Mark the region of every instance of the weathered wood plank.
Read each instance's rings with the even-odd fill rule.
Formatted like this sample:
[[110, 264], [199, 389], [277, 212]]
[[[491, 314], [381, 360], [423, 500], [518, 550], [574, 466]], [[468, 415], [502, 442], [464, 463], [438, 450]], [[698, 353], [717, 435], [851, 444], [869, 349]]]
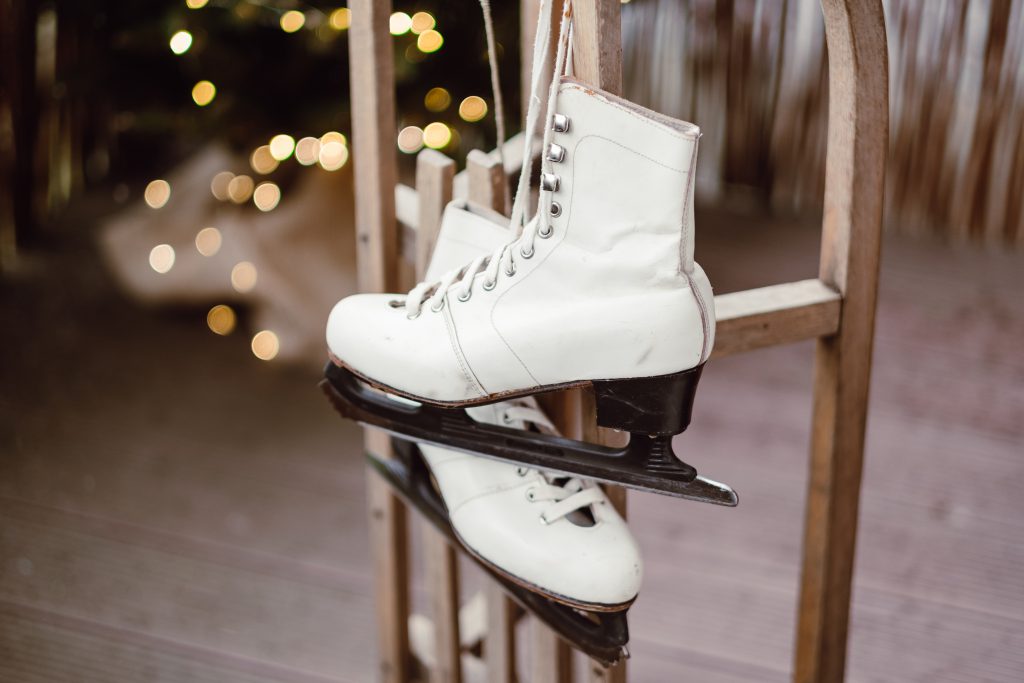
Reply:
[[470, 200], [504, 214], [508, 211], [506, 204], [506, 178], [504, 169], [499, 159], [480, 150], [471, 150], [467, 156], [468, 196]]
[[[355, 171], [357, 260], [358, 282], [361, 291], [377, 292], [388, 291], [398, 284], [398, 227], [395, 214], [394, 188], [398, 177], [393, 140], [395, 116], [393, 55], [389, 24], [392, 3], [388, 0], [352, 0], [349, 4], [352, 19], [349, 34], [353, 159]], [[408, 629], [409, 601], [407, 517], [404, 506], [378, 475], [367, 469], [367, 490], [370, 519], [371, 547], [375, 565], [380, 677], [384, 683], [403, 683], [408, 679], [409, 665]], [[365, 446], [382, 457], [390, 454], [389, 440], [384, 434], [367, 430]]]
[[[423, 540], [424, 563], [434, 637], [433, 661], [428, 676], [433, 683], [460, 683], [462, 679], [461, 654], [459, 631], [459, 577], [456, 551], [438, 531], [426, 520], [421, 520], [420, 526]], [[415, 279], [425, 277], [441, 226], [443, 210], [451, 199], [455, 165], [453, 161], [438, 151], [427, 149], [418, 154], [416, 174], [419, 225], [415, 245]]]
[[819, 340], [816, 354], [809, 485], [806, 511], [794, 678], [799, 683], [842, 681], [845, 675], [847, 638], [877, 294], [886, 152], [888, 141], [888, 68], [884, 13], [881, 1], [823, 0], [828, 50], [830, 103], [820, 274], [822, 281], [838, 290], [844, 297], [838, 333]]
[[[512, 683], [516, 680], [515, 635], [515, 623], [517, 608], [513, 602], [495, 582], [487, 579], [485, 589], [487, 616], [487, 633], [484, 643], [484, 654], [488, 678], [491, 683]], [[473, 202], [505, 214], [511, 209], [506, 204], [506, 179], [505, 172], [496, 154], [488, 155], [476, 149], [467, 154], [468, 198]]]
[[799, 281], [715, 296], [717, 327], [715, 345], [712, 357], [716, 358], [775, 345], [790, 343], [833, 334], [838, 330], [841, 305], [841, 298], [837, 291], [817, 279]]
[[[579, 0], [573, 4], [573, 63], [575, 75], [582, 81], [612, 93], [622, 93], [622, 66], [620, 0]], [[581, 436], [586, 439], [612, 446], [621, 437], [610, 430], [599, 429], [596, 425], [596, 413], [592, 395], [586, 394], [580, 397]], [[623, 683], [626, 679], [626, 665], [623, 661], [609, 669], [591, 661], [588, 671], [589, 679], [592, 683]], [[606, 492], [624, 517], [626, 512], [626, 490], [618, 487], [606, 486]]]
[[455, 162], [440, 152], [432, 149], [425, 149], [417, 156], [416, 174], [418, 221], [418, 227], [415, 243], [415, 266], [417, 277], [424, 277], [441, 227], [441, 220], [445, 206], [451, 201], [455, 167]]
[[516, 682], [515, 637], [515, 628], [517, 612], [516, 605], [507, 597], [502, 589], [496, 582], [488, 580], [484, 589], [487, 608], [487, 631], [483, 646], [488, 678], [489, 683], [512, 683]]

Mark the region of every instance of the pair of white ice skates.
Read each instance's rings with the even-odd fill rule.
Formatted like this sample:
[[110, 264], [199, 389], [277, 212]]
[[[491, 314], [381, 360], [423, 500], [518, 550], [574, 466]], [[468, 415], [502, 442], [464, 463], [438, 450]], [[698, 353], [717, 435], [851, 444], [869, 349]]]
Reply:
[[[699, 374], [714, 344], [715, 318], [711, 285], [694, 259], [693, 184], [699, 129], [564, 77], [570, 12], [565, 11], [548, 98], [537, 214], [523, 226], [531, 170], [528, 162], [520, 179], [510, 233], [502, 218], [457, 202], [448, 207], [427, 279], [406, 295], [370, 294], [347, 297], [336, 305], [326, 327], [331, 357], [324, 388], [343, 415], [389, 431], [406, 442], [416, 442], [430, 474], [417, 469], [407, 448], [402, 463], [377, 463], [412, 500], [435, 497], [433, 511], [468, 550], [505, 581], [575, 609], [623, 615], [641, 588], [642, 564], [635, 539], [593, 479], [723, 505], [736, 505], [736, 494], [726, 486], [701, 477], [672, 453], [672, 437], [686, 429]], [[530, 395], [568, 387], [591, 387], [595, 394], [599, 425], [630, 432], [630, 445], [616, 450], [559, 437]], [[544, 64], [548, 40], [541, 17], [534, 64]], [[596, 646], [590, 654], [610, 662], [616, 656]], [[525, 130], [534, 130], [538, 107], [532, 106]], [[534, 72], [535, 95], [541, 78]]]

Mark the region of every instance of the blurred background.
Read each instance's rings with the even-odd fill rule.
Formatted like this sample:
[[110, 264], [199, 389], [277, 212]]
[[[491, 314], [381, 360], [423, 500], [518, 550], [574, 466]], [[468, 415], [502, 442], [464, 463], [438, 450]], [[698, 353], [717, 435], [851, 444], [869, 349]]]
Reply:
[[[316, 389], [327, 311], [355, 287], [347, 32], [351, 15], [341, 3], [262, 0], [0, 1], [0, 324], [6, 349], [0, 368], [0, 681], [368, 681], [375, 675], [374, 610], [359, 429], [337, 419]], [[1024, 3], [1001, 0], [885, 0], [892, 91], [881, 289], [849, 659], [850, 680], [1018, 681], [1024, 671], [1024, 298]], [[716, 361], [706, 375], [693, 426], [679, 444], [707, 474], [735, 485], [744, 500], [737, 510], [717, 510], [643, 494], [630, 495], [630, 520], [645, 552], [647, 581], [631, 616], [631, 681], [781, 681], [789, 679], [808, 446], [812, 344], [807, 343]], [[629, 99], [701, 125], [697, 255], [720, 293], [816, 275], [828, 102], [827, 59], [820, 8], [815, 0], [630, 0], [622, 6], [624, 82]], [[395, 1], [391, 23], [398, 109], [394, 130], [403, 183], [412, 184], [416, 152], [436, 148], [463, 164], [469, 150], [495, 146], [494, 113], [480, 7], [474, 0]], [[520, 127], [520, 2], [493, 3], [509, 133]]]

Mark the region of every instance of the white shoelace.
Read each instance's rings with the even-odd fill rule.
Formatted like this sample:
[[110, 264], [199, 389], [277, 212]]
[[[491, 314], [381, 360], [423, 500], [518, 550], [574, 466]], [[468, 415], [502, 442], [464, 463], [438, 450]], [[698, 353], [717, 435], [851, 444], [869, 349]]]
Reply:
[[[603, 492], [594, 484], [578, 478], [547, 473], [523, 467], [519, 467], [518, 472], [522, 477], [531, 477], [532, 483], [526, 490], [527, 499], [532, 502], [554, 502], [545, 507], [540, 516], [544, 524], [550, 524], [579, 510], [606, 501]], [[555, 432], [555, 428], [545, 415], [539, 410], [530, 406], [519, 404], [514, 404], [505, 408], [502, 412], [504, 423], [524, 422]]]
[[[551, 192], [541, 192], [540, 205], [535, 216], [523, 225], [527, 209], [533, 162], [534, 133], [543, 103], [540, 95], [543, 85], [544, 65], [548, 57], [551, 34], [554, 0], [541, 0], [534, 46], [530, 99], [524, 131], [523, 167], [519, 178], [511, 218], [512, 227], [522, 231], [518, 238], [496, 250], [491, 255], [478, 257], [465, 267], [448, 272], [437, 282], [421, 282], [408, 293], [405, 303], [406, 315], [411, 319], [421, 314], [423, 303], [428, 302], [432, 311], [439, 312], [450, 289], [457, 284], [457, 291], [453, 291], [461, 302], [471, 297], [475, 278], [483, 273], [482, 287], [488, 290], [493, 288], [501, 274], [511, 277], [516, 273], [516, 258], [527, 259], [533, 257], [536, 238], [549, 238], [553, 231], [549, 223]], [[546, 112], [548, 121], [544, 129], [542, 150], [550, 146], [553, 111], [561, 75], [565, 72], [571, 33], [571, 0], [563, 0], [563, 12], [559, 31], [553, 76], [548, 91]], [[486, 28], [492, 84], [496, 108], [499, 154], [504, 142], [504, 122], [501, 103], [489, 0], [480, 0]], [[543, 159], [542, 171], [548, 170], [550, 161]]]

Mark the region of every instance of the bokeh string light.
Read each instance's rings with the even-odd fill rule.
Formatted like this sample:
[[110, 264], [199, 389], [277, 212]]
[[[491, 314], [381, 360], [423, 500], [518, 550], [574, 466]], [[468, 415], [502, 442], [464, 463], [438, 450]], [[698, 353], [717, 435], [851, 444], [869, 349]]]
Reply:
[[219, 335], [224, 336], [228, 335], [236, 328], [237, 317], [233, 309], [229, 306], [221, 304], [212, 307], [207, 314], [207, 324], [210, 330]]
[[241, 261], [232, 268], [230, 275], [230, 280], [233, 288], [240, 293], [249, 293], [255, 286], [258, 279], [258, 273], [256, 267], [250, 261]]
[[170, 198], [171, 194], [171, 189], [170, 184], [165, 180], [161, 179], [157, 179], [150, 182], [144, 190], [144, 200], [149, 207], [155, 209], [159, 209], [166, 205]]
[[256, 187], [253, 194], [253, 201], [256, 207], [261, 211], [268, 212], [276, 208], [281, 198], [281, 192], [279, 186], [272, 182], [264, 182]]
[[169, 41], [170, 48], [174, 54], [181, 55], [188, 51], [192, 45], [193, 41], [192, 35], [189, 31], [181, 30], [173, 34]]
[[429, 111], [437, 113], [444, 111], [450, 106], [452, 97], [448, 91], [442, 87], [434, 87], [428, 91], [424, 98], [424, 105]]
[[212, 102], [216, 95], [216, 87], [210, 80], [203, 80], [196, 83], [192, 90], [192, 99], [198, 106], [203, 107], [208, 105]]
[[256, 333], [253, 337], [251, 343], [251, 349], [254, 355], [261, 360], [268, 361], [273, 360], [277, 355], [280, 349], [280, 343], [277, 335], [272, 330], [263, 330]]
[[336, 30], [347, 30], [351, 25], [351, 11], [346, 7], [336, 9], [330, 14], [328, 22], [331, 27]]
[[151, 249], [148, 260], [150, 267], [156, 272], [160, 274], [165, 274], [173, 268], [175, 261], [175, 252], [172, 246], [167, 244], [158, 244]]
[[227, 189], [227, 195], [234, 203], [239, 204], [247, 202], [252, 194], [255, 186], [253, 179], [247, 175], [237, 175], [232, 178], [228, 184]]
[[287, 33], [294, 33], [300, 30], [306, 24], [306, 17], [303, 12], [296, 10], [289, 10], [282, 15], [280, 19], [280, 28]]
[[220, 250], [222, 243], [222, 236], [219, 230], [214, 227], [205, 227], [198, 232], [195, 239], [196, 250], [202, 255], [208, 257], [212, 257]]
[[468, 122], [477, 122], [481, 120], [486, 116], [488, 109], [486, 102], [481, 97], [473, 95], [465, 98], [460, 104], [459, 109], [459, 116], [464, 120]]
[[399, 11], [391, 14], [389, 21], [389, 29], [391, 34], [397, 36], [406, 34], [412, 29], [412, 19], [407, 13]]

